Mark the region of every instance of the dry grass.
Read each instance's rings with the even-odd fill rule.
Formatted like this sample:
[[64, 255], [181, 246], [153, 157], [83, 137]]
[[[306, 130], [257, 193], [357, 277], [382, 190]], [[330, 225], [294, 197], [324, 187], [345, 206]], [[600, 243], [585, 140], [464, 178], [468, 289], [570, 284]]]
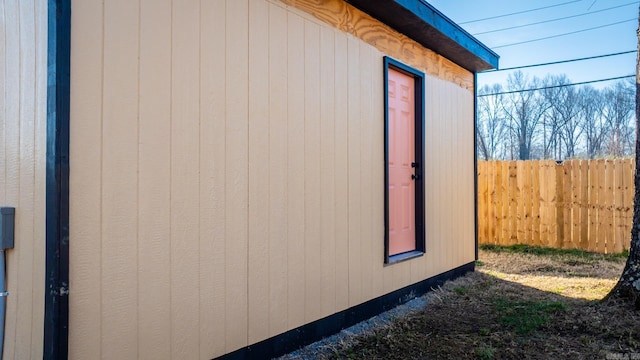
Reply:
[[332, 354], [317, 355], [318, 358], [361, 359], [581, 359], [640, 358], [640, 314], [624, 303], [601, 303], [595, 300], [603, 297], [614, 285], [624, 266], [624, 256], [605, 256], [580, 252], [542, 252], [519, 249], [515, 251], [499, 248], [481, 252], [476, 272], [447, 284], [429, 295], [430, 303], [425, 309], [395, 321], [390, 325], [334, 346]]

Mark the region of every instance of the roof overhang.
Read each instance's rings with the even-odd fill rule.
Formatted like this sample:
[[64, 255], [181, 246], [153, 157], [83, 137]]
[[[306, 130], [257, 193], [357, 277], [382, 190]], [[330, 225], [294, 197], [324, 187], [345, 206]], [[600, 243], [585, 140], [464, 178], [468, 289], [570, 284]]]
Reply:
[[473, 73], [491, 69], [497, 69], [499, 56], [493, 51], [425, 1], [421, 0], [344, 0], [426, 47], [445, 57]]

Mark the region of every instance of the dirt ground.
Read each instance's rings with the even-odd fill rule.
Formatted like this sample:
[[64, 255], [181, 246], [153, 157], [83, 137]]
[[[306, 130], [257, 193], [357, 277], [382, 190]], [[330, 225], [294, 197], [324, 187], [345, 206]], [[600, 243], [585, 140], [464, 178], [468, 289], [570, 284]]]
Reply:
[[317, 357], [327, 359], [640, 359], [640, 314], [628, 304], [614, 301], [603, 304], [598, 301], [613, 287], [624, 266], [625, 257], [529, 248], [494, 248], [481, 250], [475, 273], [448, 283], [428, 295], [429, 301], [425, 308], [396, 320], [388, 325], [331, 346], [330, 351]]

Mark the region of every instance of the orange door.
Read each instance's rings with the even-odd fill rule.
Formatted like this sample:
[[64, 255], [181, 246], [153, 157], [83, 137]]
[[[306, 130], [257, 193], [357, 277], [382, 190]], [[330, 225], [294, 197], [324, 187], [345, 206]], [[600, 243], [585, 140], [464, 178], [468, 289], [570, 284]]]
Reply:
[[415, 210], [415, 182], [412, 176], [415, 170], [412, 165], [415, 161], [415, 93], [414, 89], [415, 83], [413, 78], [390, 68], [388, 72], [388, 182], [389, 186], [388, 192], [389, 200], [389, 255], [394, 255], [416, 249]]

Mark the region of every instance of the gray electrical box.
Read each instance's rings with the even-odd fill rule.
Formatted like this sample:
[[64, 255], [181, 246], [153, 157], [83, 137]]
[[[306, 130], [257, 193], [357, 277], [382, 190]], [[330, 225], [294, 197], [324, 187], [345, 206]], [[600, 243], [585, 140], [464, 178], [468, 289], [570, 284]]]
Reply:
[[15, 208], [11, 207], [0, 207], [0, 250], [10, 249], [14, 247], [14, 235], [15, 213]]

